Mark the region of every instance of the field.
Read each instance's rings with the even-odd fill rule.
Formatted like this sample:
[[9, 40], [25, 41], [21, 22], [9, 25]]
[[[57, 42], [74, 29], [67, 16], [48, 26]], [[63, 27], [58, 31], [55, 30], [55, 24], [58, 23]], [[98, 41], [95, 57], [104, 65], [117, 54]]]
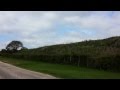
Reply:
[[65, 79], [120, 79], [120, 73], [117, 73], [104, 71], [93, 69], [92, 69], [81, 67], [74, 66], [68, 65], [55, 64], [35, 61], [33, 59], [33, 61], [18, 59], [6, 58], [0, 57], [0, 61], [6, 62], [7, 63], [12, 64], [19, 67], [35, 71], [40, 72], [41, 72], [53, 75], [54, 76]]

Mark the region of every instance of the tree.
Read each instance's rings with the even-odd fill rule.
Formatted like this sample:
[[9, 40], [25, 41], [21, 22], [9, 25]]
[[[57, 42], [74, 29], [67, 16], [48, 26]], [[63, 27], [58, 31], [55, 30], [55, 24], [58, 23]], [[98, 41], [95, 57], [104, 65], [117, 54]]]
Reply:
[[6, 50], [9, 51], [18, 51], [18, 50], [23, 48], [23, 46], [22, 42], [18, 41], [14, 41], [10, 42], [6, 47]]
[[21, 50], [24, 51], [28, 50], [28, 48], [24, 47], [22, 47]]
[[26, 47], [24, 47], [21, 49], [28, 50], [28, 48]]
[[2, 49], [1, 52], [4, 53], [6, 52], [6, 49]]

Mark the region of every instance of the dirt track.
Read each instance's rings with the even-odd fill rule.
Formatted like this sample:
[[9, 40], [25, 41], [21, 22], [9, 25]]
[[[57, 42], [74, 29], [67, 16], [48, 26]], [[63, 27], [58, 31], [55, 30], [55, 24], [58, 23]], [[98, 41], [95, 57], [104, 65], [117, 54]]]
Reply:
[[55, 79], [57, 78], [50, 75], [45, 74], [32, 71], [23, 69], [17, 67], [6, 63], [0, 62], [0, 79]]

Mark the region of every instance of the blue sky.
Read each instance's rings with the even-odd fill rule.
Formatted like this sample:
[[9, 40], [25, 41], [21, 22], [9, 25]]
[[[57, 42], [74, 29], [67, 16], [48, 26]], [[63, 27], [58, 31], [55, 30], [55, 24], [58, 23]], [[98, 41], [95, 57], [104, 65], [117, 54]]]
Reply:
[[0, 11], [0, 49], [5, 48], [6, 45], [13, 40], [20, 40], [24, 45], [25, 46], [29, 48], [34, 48], [43, 46], [50, 45], [65, 43], [77, 42], [85, 40], [96, 39], [100, 39], [109, 37], [114, 36], [119, 36], [120, 34], [120, 12], [118, 11]]

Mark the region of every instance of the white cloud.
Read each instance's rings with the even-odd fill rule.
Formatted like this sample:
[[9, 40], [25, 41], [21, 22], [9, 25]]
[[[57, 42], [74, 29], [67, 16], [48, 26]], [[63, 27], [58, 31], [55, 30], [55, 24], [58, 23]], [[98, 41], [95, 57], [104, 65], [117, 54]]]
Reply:
[[110, 28], [112, 25], [112, 20], [107, 17], [95, 15], [91, 15], [91, 16], [84, 17], [74, 16], [69, 17], [65, 17], [64, 20], [67, 22], [80, 27], [91, 29], [91, 28], [94, 29], [101, 29], [101, 30]]
[[49, 29], [51, 26], [52, 28], [52, 25], [54, 21], [57, 17], [55, 13], [49, 12], [45, 12], [39, 16], [36, 16], [30, 13], [35, 13], [33, 12], [1, 12], [0, 15], [0, 32], [9, 32], [9, 31], [13, 32], [19, 30], [18, 32], [22, 32], [25, 33], [23, 32], [27, 33], [26, 32], [30, 33], [31, 31], [31, 33], [38, 30]]
[[[2, 40], [3, 38], [5, 39], [1, 41], [2, 43], [0, 48], [3, 48], [7, 41], [7, 43], [10, 41], [15, 39], [23, 41], [26, 47], [30, 48], [42, 46], [47, 45], [57, 44], [62, 43], [66, 43], [80, 41], [88, 39], [96, 39], [103, 38], [111, 36], [120, 35], [120, 12], [118, 11], [111, 12], [109, 11], [99, 11], [101, 12], [93, 11], [1, 11], [0, 14], [0, 33]], [[68, 29], [70, 29], [66, 31], [64, 35], [60, 35], [62, 31]], [[66, 27], [66, 28], [63, 27], [67, 26]], [[11, 38], [8, 37], [11, 36]], [[60, 31], [58, 30], [61, 30], [61, 32]]]
[[80, 30], [80, 28], [84, 29], [88, 29], [92, 32], [94, 31], [98, 33], [94, 36], [98, 37], [97, 34], [99, 34], [100, 36], [100, 33], [102, 38], [104, 34], [106, 36], [120, 35], [120, 13], [118, 13], [112, 16], [109, 16], [108, 12], [104, 13], [106, 12], [95, 12], [95, 13], [90, 15], [90, 16], [83, 17], [77, 16], [64, 17], [64, 22], [65, 20], [66, 24], [73, 25], [76, 27], [79, 27]]

